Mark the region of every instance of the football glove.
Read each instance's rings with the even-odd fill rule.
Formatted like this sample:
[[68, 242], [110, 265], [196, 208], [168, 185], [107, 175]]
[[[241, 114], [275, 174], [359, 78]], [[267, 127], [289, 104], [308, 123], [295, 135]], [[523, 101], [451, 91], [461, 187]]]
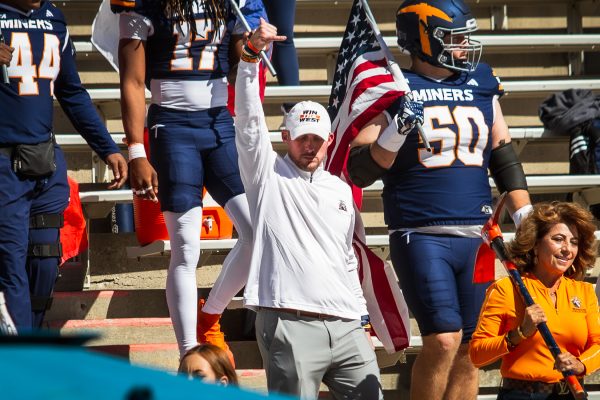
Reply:
[[417, 124], [423, 125], [424, 119], [423, 102], [411, 100], [408, 96], [403, 96], [400, 102], [398, 111], [396, 118], [398, 129], [398, 133], [402, 135], [406, 135], [416, 128]]

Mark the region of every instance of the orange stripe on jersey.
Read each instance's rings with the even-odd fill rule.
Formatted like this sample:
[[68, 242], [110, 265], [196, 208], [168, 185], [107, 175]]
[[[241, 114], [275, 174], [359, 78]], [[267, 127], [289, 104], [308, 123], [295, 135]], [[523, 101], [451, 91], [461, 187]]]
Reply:
[[428, 17], [437, 17], [446, 21], [451, 22], [453, 19], [441, 10], [425, 3], [419, 3], [419, 4], [407, 6], [399, 10], [397, 14], [404, 13], [416, 13], [419, 19], [419, 28], [421, 43], [421, 47], [423, 52], [432, 57], [431, 43], [430, 45], [429, 37], [426, 30], [428, 27]]
[[114, 6], [120, 6], [128, 8], [135, 8], [135, 1], [119, 0], [110, 0], [110, 4]]
[[496, 79], [498, 82], [498, 88], [500, 91], [504, 91], [504, 89], [502, 83], [500, 79], [496, 74], [494, 70], [492, 68], [492, 74]]

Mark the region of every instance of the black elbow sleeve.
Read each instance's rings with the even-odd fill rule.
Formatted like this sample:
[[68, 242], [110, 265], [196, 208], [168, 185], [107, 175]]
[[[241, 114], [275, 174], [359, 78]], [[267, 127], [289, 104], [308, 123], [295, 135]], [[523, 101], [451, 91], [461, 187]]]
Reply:
[[521, 164], [510, 142], [503, 144], [492, 150], [490, 158], [489, 167], [492, 176], [500, 193], [509, 192], [516, 190], [528, 190], [526, 178]]
[[362, 146], [353, 147], [350, 152], [347, 164], [347, 168], [350, 178], [355, 185], [361, 188], [364, 188], [372, 184], [386, 172], [387, 170], [376, 163], [370, 152], [370, 145], [364, 145]]

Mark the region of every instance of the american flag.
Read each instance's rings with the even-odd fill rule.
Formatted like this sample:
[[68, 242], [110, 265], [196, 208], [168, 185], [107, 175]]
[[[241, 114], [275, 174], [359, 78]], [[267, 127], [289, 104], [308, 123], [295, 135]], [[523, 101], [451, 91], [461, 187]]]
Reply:
[[[394, 100], [409, 90], [405, 82], [396, 82], [388, 70], [385, 56], [367, 19], [367, 15], [360, 0], [355, 0], [350, 15], [338, 56], [328, 108], [332, 123], [335, 140], [329, 147], [326, 167], [331, 173], [339, 176], [351, 185], [346, 169], [349, 145], [365, 124], [391, 105]], [[407, 306], [397, 283], [396, 277], [391, 265], [374, 254], [366, 245], [364, 227], [358, 211], [362, 204], [362, 190], [353, 186], [353, 191], [357, 216], [353, 245], [359, 261], [359, 273], [373, 328], [386, 350], [391, 353], [408, 347], [410, 338], [410, 323]]]

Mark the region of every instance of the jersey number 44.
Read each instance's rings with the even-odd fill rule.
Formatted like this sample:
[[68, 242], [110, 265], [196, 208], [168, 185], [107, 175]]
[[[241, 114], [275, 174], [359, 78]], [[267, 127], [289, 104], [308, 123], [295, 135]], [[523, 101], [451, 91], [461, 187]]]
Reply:
[[20, 79], [18, 87], [19, 95], [27, 96], [39, 94], [38, 79], [46, 79], [50, 80], [50, 95], [53, 95], [53, 83], [59, 74], [61, 57], [60, 46], [60, 40], [56, 35], [44, 33], [42, 55], [39, 64], [34, 63], [33, 50], [29, 33], [25, 32], [13, 32], [11, 37], [10, 46], [15, 49], [12, 55], [12, 59], [8, 69], [9, 78]]

